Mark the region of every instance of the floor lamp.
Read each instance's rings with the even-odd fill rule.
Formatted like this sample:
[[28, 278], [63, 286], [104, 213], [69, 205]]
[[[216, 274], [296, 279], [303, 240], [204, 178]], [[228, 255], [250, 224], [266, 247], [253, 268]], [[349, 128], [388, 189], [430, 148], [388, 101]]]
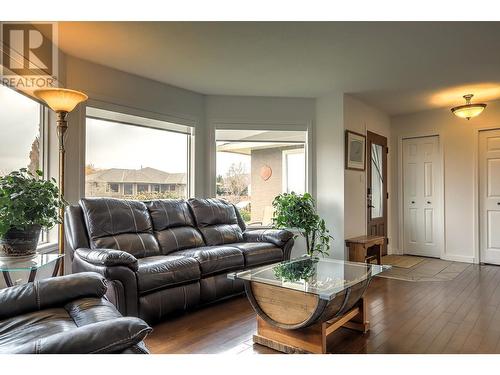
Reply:
[[[65, 190], [64, 186], [65, 170], [65, 150], [64, 141], [67, 128], [67, 115], [80, 103], [88, 99], [88, 96], [80, 92], [72, 90], [59, 88], [48, 88], [34, 91], [34, 95], [42, 101], [51, 109], [56, 113], [57, 133], [59, 144], [59, 177], [58, 181], [59, 187], [59, 194], [60, 198], [64, 197]], [[64, 254], [64, 209], [62, 206], [59, 212], [61, 220], [59, 227], [59, 235], [58, 240], [59, 254]], [[60, 274], [64, 276], [64, 260], [63, 258], [60, 267]]]

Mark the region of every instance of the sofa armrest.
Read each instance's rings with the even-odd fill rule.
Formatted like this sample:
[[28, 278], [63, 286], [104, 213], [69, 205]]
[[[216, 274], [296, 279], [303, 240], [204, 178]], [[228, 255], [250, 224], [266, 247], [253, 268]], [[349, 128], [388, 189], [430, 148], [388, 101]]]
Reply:
[[26, 313], [40, 310], [54, 306], [60, 306], [76, 299], [91, 297], [102, 298], [107, 291], [106, 280], [98, 274], [91, 272], [86, 272], [42, 280], [29, 283], [0, 290], [0, 320]]
[[277, 246], [282, 248], [286, 245], [288, 241], [294, 238], [294, 234], [288, 230], [274, 229], [267, 229], [249, 230], [247, 229], [244, 233], [244, 240], [247, 242], [269, 242]]
[[95, 272], [103, 276], [108, 282], [108, 292], [106, 295], [123, 315], [132, 316], [138, 316], [138, 296], [136, 271], [137, 267], [130, 268], [129, 265], [119, 265], [115, 264], [111, 266], [107, 266], [102, 264], [95, 264], [83, 258], [80, 254], [85, 255], [88, 253], [84, 251], [75, 251], [74, 257], [72, 261], [72, 269], [73, 273], [91, 272]]
[[112, 249], [96, 249], [80, 248], [75, 251], [79, 257], [85, 261], [94, 265], [108, 267], [120, 266], [124, 266], [129, 268], [135, 272], [138, 268], [138, 264], [137, 260], [134, 256], [129, 253], [123, 251]]
[[30, 354], [104, 354], [119, 353], [135, 345], [138, 345], [152, 330], [144, 321], [138, 318], [128, 317], [124, 317], [116, 319], [98, 322], [90, 324], [71, 330], [62, 332], [33, 341], [17, 347], [13, 347], [11, 353]]

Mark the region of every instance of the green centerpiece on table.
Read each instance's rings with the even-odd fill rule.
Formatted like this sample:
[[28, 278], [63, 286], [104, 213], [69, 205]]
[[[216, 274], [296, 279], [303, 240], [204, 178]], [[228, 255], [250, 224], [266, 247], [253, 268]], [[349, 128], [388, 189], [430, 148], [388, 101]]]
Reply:
[[273, 267], [273, 271], [276, 278], [280, 279], [284, 282], [301, 282], [299, 281], [308, 282], [316, 275], [317, 271], [316, 266], [318, 262], [318, 258], [304, 257], [297, 261], [291, 262], [292, 263], [287, 262], [281, 263]]

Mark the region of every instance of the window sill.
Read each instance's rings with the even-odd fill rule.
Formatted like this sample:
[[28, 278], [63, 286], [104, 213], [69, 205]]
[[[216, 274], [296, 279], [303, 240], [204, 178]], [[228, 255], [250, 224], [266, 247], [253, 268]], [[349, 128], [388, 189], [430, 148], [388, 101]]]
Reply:
[[58, 249], [58, 244], [56, 243], [41, 243], [37, 248], [37, 252], [38, 252], [42, 254], [46, 254], [56, 252]]

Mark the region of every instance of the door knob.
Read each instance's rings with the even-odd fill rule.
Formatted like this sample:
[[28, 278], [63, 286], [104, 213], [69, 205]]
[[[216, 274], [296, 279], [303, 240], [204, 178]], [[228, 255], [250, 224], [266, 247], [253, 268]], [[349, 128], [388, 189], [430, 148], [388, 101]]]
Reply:
[[411, 201], [412, 204], [415, 204], [415, 201]]
[[427, 204], [431, 204], [431, 202], [429, 201], [427, 201]]

